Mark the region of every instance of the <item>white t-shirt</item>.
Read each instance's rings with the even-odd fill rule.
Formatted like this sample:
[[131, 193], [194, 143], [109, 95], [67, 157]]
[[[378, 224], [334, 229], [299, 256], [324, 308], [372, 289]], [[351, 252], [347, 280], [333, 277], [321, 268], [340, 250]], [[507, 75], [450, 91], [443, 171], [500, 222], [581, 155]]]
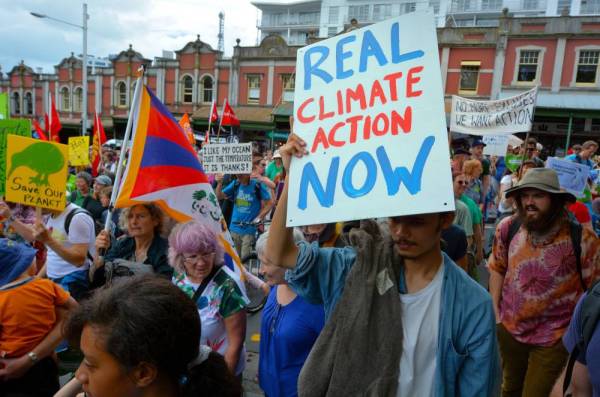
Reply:
[[400, 372], [397, 396], [410, 396], [429, 397], [434, 395], [433, 380], [435, 376], [439, 326], [441, 295], [444, 267], [443, 262], [434, 279], [423, 289], [413, 294], [399, 294], [402, 306], [403, 348], [400, 364]]
[[[507, 205], [506, 200], [505, 194], [504, 192], [500, 198], [501, 199], [499, 204], [498, 209], [500, 213], [504, 213], [513, 211], [513, 209], [512, 205]], [[500, 182], [501, 188], [505, 188], [503, 189], [506, 190], [512, 187], [513, 187], [513, 176], [511, 175], [506, 175], [504, 176], [503, 176]]]
[[[54, 239], [66, 248], [70, 248], [74, 244], [78, 244], [87, 243], [89, 252], [93, 256], [95, 253], [95, 235], [94, 222], [92, 218], [85, 214], [76, 214], [72, 219], [69, 228], [69, 234], [67, 237], [64, 227], [65, 221], [68, 214], [72, 211], [81, 208], [73, 203], [69, 203], [63, 212], [57, 217], [49, 217], [46, 223], [46, 229], [51, 230], [51, 234]], [[88, 269], [90, 264], [88, 257], [83, 267], [77, 267], [67, 262], [49, 247], [48, 248], [46, 267], [48, 277], [52, 279], [61, 278], [73, 272], [81, 270]]]

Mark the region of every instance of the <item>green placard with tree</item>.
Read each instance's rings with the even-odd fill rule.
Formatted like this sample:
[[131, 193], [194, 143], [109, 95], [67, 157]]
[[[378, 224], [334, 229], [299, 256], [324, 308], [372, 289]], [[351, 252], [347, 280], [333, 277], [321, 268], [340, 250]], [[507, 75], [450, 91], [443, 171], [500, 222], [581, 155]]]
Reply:
[[9, 119], [5, 120], [0, 120], [0, 195], [4, 196], [5, 192], [6, 166], [7, 137], [10, 134], [27, 137], [31, 137], [31, 122], [27, 119]]

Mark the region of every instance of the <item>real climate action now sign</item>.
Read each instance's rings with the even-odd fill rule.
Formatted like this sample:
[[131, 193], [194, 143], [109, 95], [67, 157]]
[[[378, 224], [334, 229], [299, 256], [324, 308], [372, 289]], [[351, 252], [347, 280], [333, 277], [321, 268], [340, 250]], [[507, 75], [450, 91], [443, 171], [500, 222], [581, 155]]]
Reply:
[[294, 104], [294, 132], [307, 142], [308, 156], [292, 159], [290, 174], [287, 225], [292, 226], [369, 218], [449, 211], [454, 210], [454, 203], [444, 111], [444, 102], [439, 65], [437, 40], [433, 14], [429, 12], [419, 12], [401, 16], [316, 43], [298, 50]]

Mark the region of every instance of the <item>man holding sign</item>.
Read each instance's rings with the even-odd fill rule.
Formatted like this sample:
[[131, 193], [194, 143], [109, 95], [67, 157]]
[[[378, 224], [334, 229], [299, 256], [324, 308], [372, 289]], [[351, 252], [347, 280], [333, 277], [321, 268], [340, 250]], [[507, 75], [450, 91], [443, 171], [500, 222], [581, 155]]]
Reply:
[[[362, 221], [360, 229], [350, 232], [351, 248], [319, 248], [317, 244], [302, 243], [297, 247], [293, 241], [293, 229], [285, 226], [288, 204], [288, 179], [273, 220], [266, 252], [270, 262], [290, 269], [286, 276], [294, 291], [310, 302], [324, 304], [328, 320], [299, 377], [299, 396], [349, 395], [450, 396], [492, 396], [497, 388], [498, 362], [493, 309], [489, 295], [440, 250], [440, 232], [451, 225], [455, 213], [449, 212], [389, 217], [387, 227], [379, 227], [374, 221]], [[287, 172], [292, 156], [301, 157], [307, 153], [305, 142], [293, 134], [280, 151]]]

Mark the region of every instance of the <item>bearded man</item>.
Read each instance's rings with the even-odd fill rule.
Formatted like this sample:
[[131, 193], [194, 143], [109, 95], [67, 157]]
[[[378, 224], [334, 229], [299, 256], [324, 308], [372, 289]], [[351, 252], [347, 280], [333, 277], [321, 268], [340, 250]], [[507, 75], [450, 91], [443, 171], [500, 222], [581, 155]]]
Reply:
[[528, 171], [516, 186], [506, 191], [506, 198], [514, 198], [517, 209], [516, 214], [501, 221], [496, 230], [492, 255], [489, 260], [490, 278], [489, 287], [494, 306], [503, 371], [502, 396], [522, 396], [535, 397], [548, 396], [569, 355], [560, 341], [567, 329], [576, 304], [584, 290], [600, 277], [599, 241], [592, 231], [581, 227], [565, 208], [565, 204], [576, 201], [574, 196], [560, 189], [558, 177], [554, 170], [543, 168], [535, 168]]

